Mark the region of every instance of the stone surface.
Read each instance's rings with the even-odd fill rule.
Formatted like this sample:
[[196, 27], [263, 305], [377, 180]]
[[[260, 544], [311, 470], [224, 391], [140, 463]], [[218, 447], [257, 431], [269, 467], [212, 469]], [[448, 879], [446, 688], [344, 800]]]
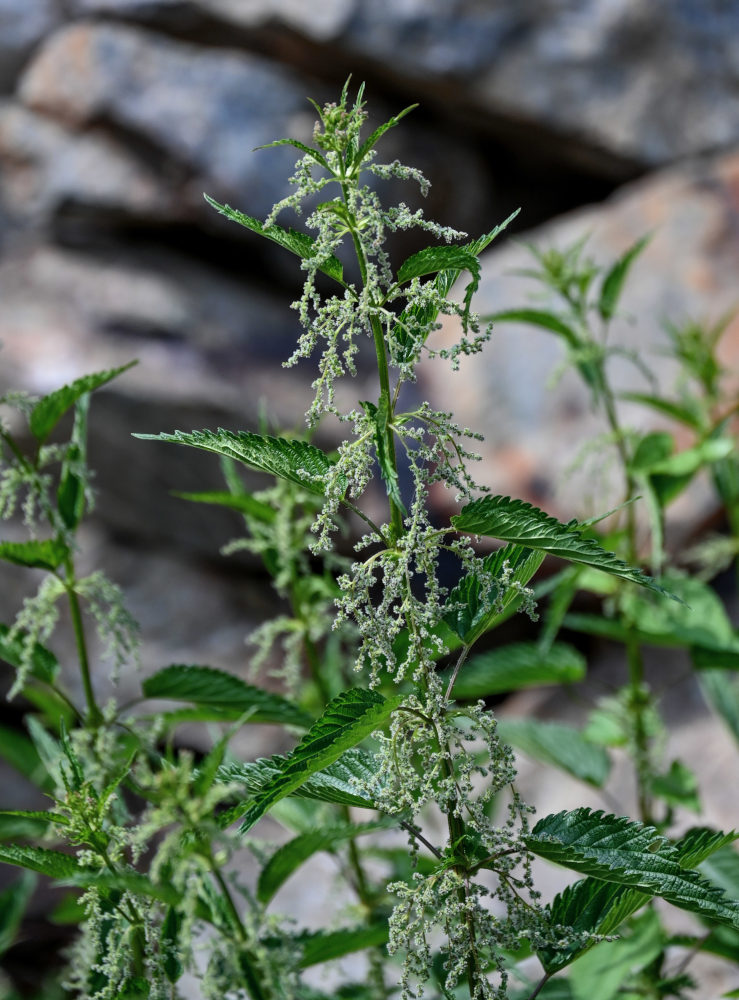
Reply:
[[570, 143], [603, 148], [615, 156], [651, 165], [668, 163], [680, 157], [731, 145], [739, 139], [739, 5], [718, 0], [656, 0], [647, 4], [639, 0], [519, 0], [514, 4], [501, 0], [485, 3], [472, 0], [333, 0], [313, 7], [293, 0], [78, 0], [74, 11], [129, 18], [180, 20], [183, 26], [209, 25], [218, 35], [218, 23], [244, 30], [259, 28], [287, 29], [335, 49], [348, 69], [359, 58], [390, 79], [401, 79], [418, 91], [436, 91], [454, 114], [454, 104], [467, 104], [480, 113], [558, 133]]
[[248, 191], [252, 214], [265, 216], [275, 201], [287, 192], [285, 180], [295, 159], [292, 151], [280, 149], [270, 151], [269, 168], [250, 152], [256, 147], [294, 130], [290, 118], [305, 108], [304, 93], [291, 74], [258, 57], [233, 51], [210, 51], [164, 38], [157, 34], [123, 26], [75, 24], [50, 37], [19, 83], [19, 94], [27, 106], [79, 129], [101, 121], [125, 132], [133, 142], [188, 168], [196, 178], [206, 177], [224, 191], [242, 199]]
[[60, 23], [62, 14], [57, 0], [0, 0], [0, 94], [12, 91], [16, 75], [37, 43]]
[[[662, 324], [695, 318], [714, 324], [726, 311], [736, 307], [736, 275], [739, 264], [739, 154], [733, 153], [661, 173], [622, 190], [603, 205], [583, 209], [526, 235], [528, 241], [543, 249], [554, 246], [561, 249], [588, 235], [585, 254], [606, 267], [647, 232], [653, 233], [651, 242], [631, 271], [610, 341], [639, 352], [655, 370], [665, 392], [670, 392], [676, 372], [658, 352], [667, 344]], [[569, 370], [552, 392], [545, 387], [565, 355], [557, 337], [527, 325], [498, 323], [483, 358], [463, 361], [461, 375], [450, 375], [443, 361], [430, 362], [423, 370], [432, 397], [455, 412], [460, 422], [486, 434], [480, 479], [496, 492], [529, 498], [568, 518], [591, 503], [600, 512], [612, 475], [603, 466], [603, 446], [598, 446], [580, 471], [570, 469], [584, 443], [606, 428], [591, 412], [588, 394], [578, 377]], [[476, 309], [482, 314], [547, 303], [539, 285], [516, 272], [534, 264], [527, 247], [510, 243], [486, 253]], [[739, 370], [739, 317], [734, 317], [722, 339], [721, 355], [735, 387]], [[617, 357], [610, 368], [616, 388], [645, 392], [650, 387], [630, 363]], [[689, 521], [711, 508], [710, 489], [698, 485], [695, 497], [678, 509]], [[644, 427], [656, 425], [657, 419], [649, 412], [632, 404], [623, 408], [625, 420]]]
[[141, 161], [123, 144], [99, 129], [77, 134], [42, 116], [10, 102], [0, 108], [0, 196], [8, 216], [16, 227], [47, 229], [59, 212], [74, 206], [95, 210], [103, 217], [112, 213], [152, 220], [183, 212], [183, 205], [177, 204], [163, 178]]

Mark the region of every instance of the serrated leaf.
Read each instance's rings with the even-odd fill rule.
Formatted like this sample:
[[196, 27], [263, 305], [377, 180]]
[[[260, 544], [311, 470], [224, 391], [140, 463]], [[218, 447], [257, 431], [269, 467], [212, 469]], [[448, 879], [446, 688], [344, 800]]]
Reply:
[[172, 491], [172, 495], [188, 501], [227, 507], [263, 523], [273, 523], [276, 517], [276, 511], [268, 504], [256, 499], [253, 495], [245, 491], [237, 494], [224, 491], [190, 492]]
[[451, 518], [452, 524], [458, 531], [487, 536], [537, 549], [570, 561], [590, 566], [664, 594], [661, 587], [639, 569], [631, 567], [611, 552], [604, 549], [592, 538], [584, 537], [575, 521], [565, 524], [526, 502], [498, 495], [484, 497], [467, 504], [460, 513]]
[[302, 948], [302, 955], [299, 964], [302, 969], [339, 958], [345, 955], [371, 947], [377, 947], [386, 943], [390, 935], [387, 920], [369, 925], [335, 931], [322, 931], [310, 933], [294, 938], [296, 946]]
[[382, 395], [377, 406], [367, 401], [362, 402], [361, 404], [374, 423], [375, 431], [375, 444], [376, 456], [382, 477], [386, 485], [387, 494], [403, 514], [408, 515], [402, 500], [397, 470], [388, 451], [387, 435], [389, 416], [389, 405], [387, 397]]
[[532, 853], [581, 873], [661, 897], [677, 907], [739, 928], [739, 903], [729, 899], [696, 872], [682, 867], [678, 852], [654, 828], [628, 819], [581, 808], [570, 812], [565, 811], [542, 818], [527, 837], [527, 846]]
[[198, 705], [212, 706], [240, 714], [254, 709], [247, 721], [251, 723], [274, 723], [299, 726], [309, 726], [312, 718], [298, 706], [281, 696], [246, 683], [232, 674], [206, 666], [186, 665], [169, 665], [143, 681], [142, 689], [145, 697], [178, 700], [192, 702]]
[[610, 759], [603, 748], [586, 740], [579, 730], [561, 723], [521, 718], [500, 718], [498, 722], [498, 732], [503, 741], [537, 760], [554, 766], [595, 787], [602, 787], [610, 773]]
[[[696, 827], [687, 831], [675, 845], [682, 866], [686, 868], [695, 868], [716, 852], [739, 839], [739, 833], [732, 831], [725, 833], [702, 827]], [[739, 857], [732, 851], [737, 860], [736, 871], [737, 875], [736, 890], [730, 893], [739, 899]], [[728, 886], [721, 886], [728, 889]]]
[[418, 104], [412, 104], [404, 109], [376, 128], [363, 142], [352, 159], [352, 162], [358, 166], [362, 164], [366, 155], [386, 132], [397, 125], [404, 117], [418, 106]]
[[11, 864], [48, 876], [56, 880], [68, 879], [80, 874], [83, 869], [74, 857], [55, 850], [33, 846], [0, 844], [0, 862]]
[[30, 414], [29, 427], [39, 443], [43, 443], [63, 416], [81, 396], [97, 389], [129, 369], [138, 362], [133, 362], [117, 368], [86, 375], [41, 398], [35, 405]]
[[[220, 204], [204, 193], [205, 200], [217, 211], [228, 219], [281, 246], [306, 261], [313, 261], [316, 257], [315, 240], [307, 234], [292, 229], [286, 230], [275, 224], [267, 227], [260, 221], [228, 206]], [[340, 260], [332, 254], [327, 257], [322, 257], [316, 268], [324, 274], [343, 284], [343, 267]]]
[[[406, 362], [411, 361], [433, 329], [438, 315], [438, 309], [433, 303], [426, 305], [409, 305], [401, 313], [393, 330], [393, 339], [399, 347], [399, 359]], [[520, 213], [517, 209], [502, 223], [489, 232], [461, 248], [476, 258], [510, 223]], [[450, 268], [439, 272], [434, 280], [435, 289], [441, 297], [446, 297], [461, 274], [462, 268]], [[466, 289], [465, 301], [468, 309], [470, 298], [477, 286], [474, 279]]]
[[647, 235], [639, 240], [626, 251], [616, 262], [606, 275], [602, 283], [598, 305], [599, 313], [604, 320], [610, 320], [614, 314], [627, 276], [631, 266], [635, 260], [647, 245], [652, 236]]
[[68, 554], [68, 547], [59, 539], [47, 539], [43, 540], [33, 540], [22, 542], [0, 542], [0, 559], [23, 567], [43, 569], [52, 572], [58, 568]]
[[[317, 150], [295, 139], [286, 138], [277, 140], [255, 147], [255, 151], [257, 150], [273, 148], [287, 145], [297, 149], [303, 153], [310, 156], [326, 169], [329, 169], [328, 164], [324, 156]], [[209, 197], [205, 195], [206, 200], [213, 205], [215, 205]]]
[[[303, 784], [292, 791], [291, 795], [342, 805], [373, 809], [378, 809], [374, 800], [359, 792], [355, 783], [368, 781], [374, 778], [376, 771], [373, 756], [354, 747], [343, 753], [339, 759], [310, 778]], [[280, 768], [287, 758], [277, 755], [271, 758], [245, 763], [232, 763], [222, 766], [218, 773], [220, 780], [241, 783], [250, 794], [255, 795], [270, 781], [281, 773]], [[234, 820], [243, 814], [245, 807], [242, 803], [233, 813]]]
[[134, 434], [138, 439], [162, 441], [194, 447], [236, 460], [253, 469], [283, 478], [315, 494], [324, 495], [326, 478], [333, 464], [330, 458], [318, 448], [301, 440], [271, 437], [244, 431], [232, 432], [219, 428], [216, 432], [208, 430], [188, 432], [176, 431], [172, 434]]
[[452, 270], [459, 272], [466, 269], [473, 275], [479, 276], [481, 265], [476, 256], [463, 246], [447, 246], [427, 247], [415, 253], [405, 260], [397, 272], [397, 284], [403, 284], [415, 278], [437, 273], [441, 271]]
[[36, 878], [31, 872], [23, 872], [19, 879], [0, 892], [0, 956], [6, 952], [13, 944], [27, 907], [36, 885]]
[[[586, 672], [586, 660], [575, 648], [564, 643], [553, 643], [548, 650], [542, 650], [538, 644], [533, 642], [521, 642], [511, 644], [474, 656], [463, 665], [453, 688], [453, 694], [456, 699], [471, 700], [539, 685], [573, 683], [583, 679]], [[451, 676], [450, 671], [443, 676]]]
[[387, 818], [362, 824], [345, 823], [311, 830], [299, 835], [277, 849], [272, 855], [260, 874], [257, 887], [257, 899], [266, 905], [288, 878], [309, 858], [318, 852], [329, 851], [342, 844], [357, 837], [387, 829], [397, 827], [397, 819]]
[[402, 702], [402, 695], [386, 699], [375, 691], [352, 689], [339, 695], [328, 704], [323, 714], [314, 724], [295, 749], [278, 763], [278, 773], [261, 788], [247, 806], [241, 828], [242, 833], [248, 831], [273, 804], [305, 783], [309, 778], [337, 760], [343, 752], [355, 746], [385, 723], [391, 714]]
[[[626, 919], [652, 898], [652, 894], [614, 883], [590, 877], [576, 882], [557, 895], [547, 909], [549, 922], [569, 929], [576, 934], [585, 933], [600, 935], [612, 934]], [[544, 948], [537, 952], [545, 971], [551, 974], [564, 968], [591, 947], [591, 942], [584, 945], [568, 944], [560, 948]]]
[[[34, 642], [31, 654], [31, 671], [32, 675], [49, 683], [53, 682], [57, 675], [60, 668], [57, 658], [49, 649], [39, 643]], [[16, 635], [11, 641], [10, 637], [11, 630], [6, 624], [0, 624], [0, 658], [17, 669], [22, 666], [25, 650], [26, 634], [22, 632]]]
[[485, 632], [501, 622], [520, 605], [522, 598], [520, 589], [526, 586], [543, 562], [544, 554], [519, 545], [509, 544], [488, 555], [482, 562], [481, 572], [472, 572], [465, 575], [449, 594], [445, 603], [444, 621], [466, 645], [471, 645]]

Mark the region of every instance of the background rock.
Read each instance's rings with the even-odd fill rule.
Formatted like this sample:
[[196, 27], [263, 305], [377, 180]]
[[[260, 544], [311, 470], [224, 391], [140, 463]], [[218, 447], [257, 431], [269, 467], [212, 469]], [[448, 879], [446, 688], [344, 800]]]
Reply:
[[[623, 343], [650, 350], [661, 342], [660, 321], [690, 315], [714, 320], [735, 302], [739, 241], [739, 0], [401, 0], [123, 0], [0, 0], [0, 391], [20, 387], [41, 394], [82, 374], [139, 359], [140, 364], [94, 398], [91, 449], [101, 500], [84, 537], [84, 558], [121, 581], [144, 628], [144, 670], [183, 658], [246, 673], [248, 632], [273, 607], [270, 591], [253, 560], [219, 558], [218, 549], [238, 528], [238, 520], [171, 497], [169, 491], [219, 488], [218, 463], [194, 452], [135, 440], [130, 433], [205, 427], [255, 427], [262, 400], [277, 426], [299, 427], [310, 397], [310, 366], [281, 370], [298, 332], [290, 305], [300, 285], [296, 261], [216, 215], [202, 200], [203, 191], [259, 217], [285, 192], [294, 154], [282, 148], [252, 154], [253, 147], [287, 135], [310, 139], [314, 115], [305, 98], [334, 99], [348, 74], [366, 82], [371, 127], [416, 100], [421, 106], [383, 140], [382, 156], [419, 165], [434, 183], [424, 208], [429, 216], [479, 234], [523, 206], [510, 233], [560, 247], [591, 231], [587, 252], [606, 265], [649, 229], [655, 236], [628, 284], [617, 332]], [[599, 429], [577, 380], [566, 375], [553, 394], [545, 383], [563, 355], [553, 337], [499, 324], [487, 353], [452, 378], [440, 363], [423, 368], [421, 389], [487, 435], [481, 477], [497, 491], [524, 496], [568, 518], [600, 484], [593, 476], [557, 483], [582, 440]], [[484, 312], [524, 304], [531, 287], [509, 273], [526, 260], [525, 251], [501, 240], [486, 256], [478, 306]], [[691, 691], [683, 698], [690, 718], [676, 714], [681, 739], [705, 751], [711, 815], [723, 823], [716, 763], [733, 759]], [[710, 494], [700, 486], [679, 512], [686, 531], [711, 509]], [[11, 618], [25, 590], [11, 577], [0, 586], [0, 621]], [[739, 328], [734, 320], [724, 340], [726, 366], [739, 371]], [[527, 771], [532, 798], [545, 805], [555, 782]], [[675, 663], [666, 658], [653, 666], [655, 682], [670, 685]], [[372, 374], [347, 388], [350, 397], [373, 398]], [[622, 667], [600, 647], [593, 652], [609, 678]], [[261, 729], [246, 754], [279, 749]], [[419, 247], [405, 236], [391, 246], [397, 260]], [[523, 710], [563, 715], [563, 707], [541, 700]], [[667, 385], [675, 374], [657, 358], [658, 373]], [[335, 429], [328, 426], [317, 443], [330, 447]]]

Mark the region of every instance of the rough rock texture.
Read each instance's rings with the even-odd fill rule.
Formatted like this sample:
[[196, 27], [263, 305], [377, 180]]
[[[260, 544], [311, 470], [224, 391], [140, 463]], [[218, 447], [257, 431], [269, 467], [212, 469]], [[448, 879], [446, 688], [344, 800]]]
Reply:
[[[739, 154], [734, 153], [656, 174], [621, 190], [603, 205], [580, 210], [526, 235], [528, 240], [542, 249], [553, 246], [563, 249], [589, 233], [584, 253], [602, 266], [609, 266], [645, 233], [652, 233], [651, 241], [629, 276], [610, 341], [639, 352], [655, 370], [665, 392], [671, 389], [677, 371], [658, 354], [665, 345], [664, 321], [679, 324], [692, 317], [712, 325], [736, 305], [736, 275], [739, 264]], [[599, 448], [579, 472], [566, 472], [585, 442], [606, 428], [591, 412], [588, 393], [575, 373], [569, 370], [552, 392], [545, 385], [565, 356], [560, 341], [553, 335], [526, 325], [498, 322], [484, 358], [463, 363], [461, 375], [451, 377], [438, 361], [424, 368], [433, 396], [455, 411], [461, 421], [484, 433], [482, 479], [497, 492], [528, 496], [565, 515], [583, 501], [603, 506], [602, 487], [610, 477], [602, 471], [592, 479], [602, 453]], [[527, 306], [543, 307], [541, 286], [516, 272], [535, 263], [526, 246], [509, 244], [486, 253], [476, 306], [482, 315]], [[648, 392], [648, 383], [630, 362], [616, 357], [611, 368], [617, 389]], [[733, 317], [721, 341], [721, 355], [728, 372], [739, 373], [739, 318]], [[701, 490], [683, 508], [683, 516], [692, 521], [711, 508], [710, 491]], [[655, 425], [655, 415], [633, 405], [625, 409], [627, 419], [643, 427]]]
[[264, 215], [285, 190], [285, 178], [295, 157], [289, 150], [276, 150], [269, 173], [247, 152], [289, 131], [289, 117], [304, 109], [304, 95], [290, 75], [257, 57], [227, 52], [212, 53], [139, 30], [105, 26], [75, 25], [56, 34], [42, 49], [20, 83], [19, 94], [27, 106], [80, 128], [100, 120], [127, 132], [158, 153], [184, 163], [199, 177], [207, 177], [229, 190], [249, 190], [253, 214]]
[[218, 35], [218, 28], [286, 30], [337, 49], [345, 61], [360, 57], [395, 77], [428, 85], [454, 86], [456, 99], [473, 105], [485, 114], [545, 125], [577, 141], [647, 164], [666, 163], [680, 156], [727, 145], [739, 139], [739, 56], [736, 42], [739, 14], [736, 4], [702, 0], [578, 0], [531, 0], [480, 2], [476, 0], [332, 0], [313, 9], [296, 0], [74, 0], [73, 11], [82, 14], [98, 14], [170, 23], [175, 15], [193, 30], [204, 25]]

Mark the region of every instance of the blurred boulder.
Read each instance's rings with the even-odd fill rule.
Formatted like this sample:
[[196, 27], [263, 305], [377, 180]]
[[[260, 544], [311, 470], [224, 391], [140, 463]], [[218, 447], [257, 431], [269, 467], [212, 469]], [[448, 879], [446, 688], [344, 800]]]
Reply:
[[144, 156], [165, 157], [185, 166], [194, 178], [208, 177], [223, 189], [241, 194], [247, 191], [254, 215], [265, 215], [286, 190], [285, 182], [295, 158], [292, 150], [275, 150], [268, 173], [250, 151], [292, 130], [290, 118], [305, 108], [303, 89], [290, 72], [256, 56], [234, 51], [210, 51], [139, 29], [118, 25], [80, 23], [67, 27], [49, 38], [19, 83], [19, 96], [26, 106], [77, 129], [103, 122], [125, 134], [131, 147]]
[[18, 72], [33, 49], [43, 37], [50, 33], [62, 21], [62, 12], [58, 0], [0, 0], [0, 94], [11, 92]]
[[[526, 241], [541, 249], [565, 249], [586, 238], [583, 255], [606, 269], [644, 234], [651, 233], [651, 240], [630, 271], [608, 343], [640, 357], [652, 369], [663, 394], [669, 395], [679, 372], [665, 356], [667, 322], [680, 326], [692, 318], [710, 327], [737, 307], [736, 276], [739, 265], [739, 151], [660, 172], [621, 190], [602, 205], [585, 208], [528, 233]], [[588, 391], [572, 369], [563, 372], [564, 347], [555, 335], [529, 325], [498, 321], [484, 355], [462, 363], [461, 374], [450, 376], [447, 365], [437, 360], [424, 365], [423, 376], [432, 398], [455, 413], [459, 421], [485, 434], [478, 478], [496, 492], [529, 498], [566, 518], [591, 503], [591, 513], [602, 512], [617, 480], [603, 418], [593, 415]], [[527, 246], [509, 243], [484, 255], [482, 278], [475, 306], [482, 315], [523, 307], [546, 309], [555, 301], [539, 284], [520, 272], [537, 266]], [[734, 313], [721, 341], [719, 354], [729, 376], [727, 409], [739, 386], [739, 315]], [[632, 360], [622, 354], [608, 364], [616, 391], [650, 392], [650, 384]], [[677, 510], [684, 520], [695, 525], [714, 505], [709, 485], [697, 483], [694, 495], [681, 500]], [[621, 405], [626, 425], [676, 427], [660, 420], [653, 412], [631, 403]], [[679, 446], [689, 445], [689, 435], [676, 429]], [[451, 322], [441, 336], [442, 342], [454, 336]], [[580, 451], [591, 440], [591, 451]]]
[[7, 213], [15, 228], [47, 230], [55, 217], [70, 206], [86, 207], [96, 210], [101, 216], [122, 214], [140, 219], [149, 219], [171, 215], [175, 209], [174, 198], [161, 178], [118, 140], [98, 128], [79, 134], [42, 115], [36, 114], [16, 104], [8, 102], [0, 108], [0, 190]]
[[719, 0], [580, 0], [576, 4], [567, 0], [492, 0], [484, 5], [477, 0], [337, 0], [312, 6], [296, 0], [74, 0], [73, 11], [177, 26], [194, 37], [203, 33], [222, 45], [230, 30], [241, 32], [245, 46], [265, 46], [272, 54], [324, 76], [371, 68], [371, 73], [418, 96], [427, 94], [451, 116], [477, 116], [477, 126], [522, 142], [521, 127], [551, 144], [557, 134], [565, 144], [559, 154], [574, 161], [587, 155], [604, 170], [610, 154], [615, 170], [629, 163], [655, 167], [698, 152], [729, 146], [739, 139], [739, 6]]

